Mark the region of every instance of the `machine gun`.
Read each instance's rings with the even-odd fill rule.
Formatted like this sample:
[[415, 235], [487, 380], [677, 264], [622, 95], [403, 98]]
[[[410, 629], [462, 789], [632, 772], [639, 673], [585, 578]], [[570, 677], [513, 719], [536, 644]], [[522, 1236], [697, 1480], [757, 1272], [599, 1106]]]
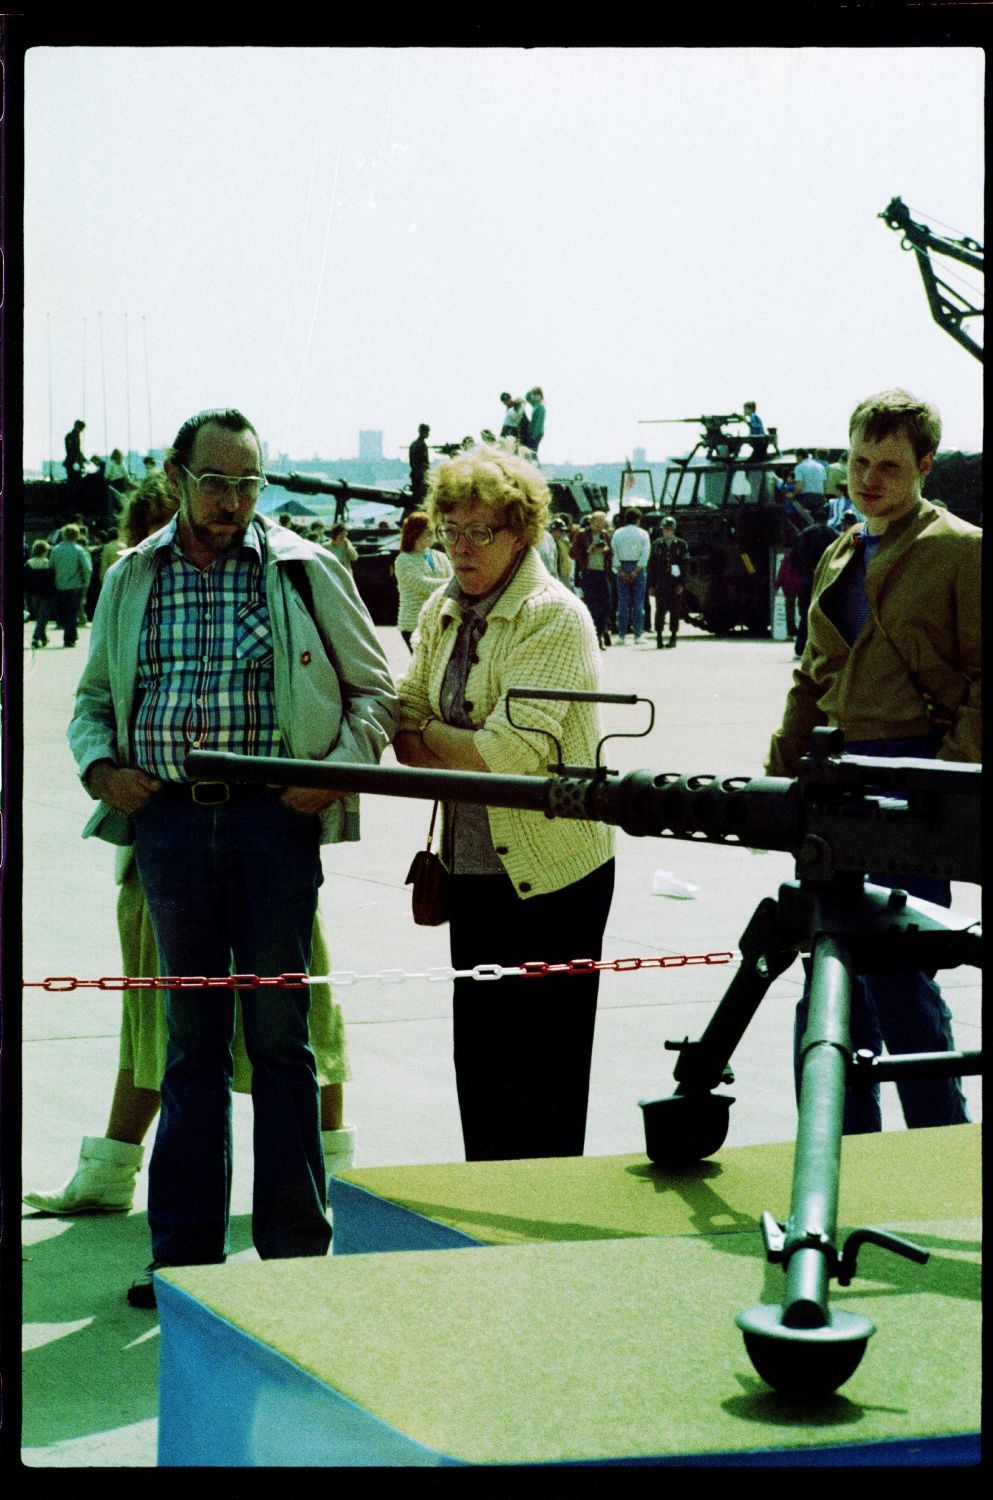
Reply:
[[744, 438], [742, 436], [725, 432], [726, 427], [745, 420], [740, 414], [729, 414], [675, 419], [639, 419], [639, 425], [671, 425], [689, 423], [697, 425], [702, 429], [702, 435], [697, 441], [689, 456], [691, 460], [701, 448], [706, 448], [709, 458], [736, 457]]
[[932, 316], [941, 328], [982, 362], [984, 358], [983, 346], [963, 327], [965, 319], [972, 317], [983, 319], [983, 309], [975, 306], [938, 276], [931, 261], [931, 252], [943, 255], [982, 273], [984, 269], [984, 247], [972, 238], [950, 239], [934, 234], [928, 226], [912, 219], [909, 210], [900, 197], [894, 197], [879, 217], [892, 229], [902, 234], [901, 248], [914, 251], [924, 284]]
[[[835, 1245], [845, 1089], [911, 1076], [962, 1076], [981, 1072], [981, 1053], [940, 1053], [888, 1058], [853, 1053], [850, 1032], [851, 991], [856, 975], [980, 964], [979, 928], [930, 903], [866, 882], [869, 870], [979, 882], [979, 765], [846, 756], [838, 731], [816, 730], [796, 779], [660, 774], [645, 770], [619, 775], [601, 766], [579, 769], [563, 766], [561, 751], [549, 777], [347, 765], [193, 752], [186, 769], [194, 778], [319, 787], [507, 807], [616, 825], [632, 836], [671, 837], [786, 851], [795, 856], [795, 878], [759, 904], [739, 942], [743, 962], [699, 1040], [667, 1042], [677, 1056], [672, 1094], [641, 1102], [648, 1157], [658, 1165], [682, 1168], [717, 1151], [726, 1137], [732, 1097], [716, 1090], [734, 1081], [729, 1062], [767, 990], [801, 953], [810, 957], [811, 989], [808, 1023], [802, 1046], [797, 1137], [789, 1217], [780, 1224], [770, 1212], [761, 1216], [766, 1256], [787, 1275], [783, 1303], [749, 1308], [736, 1318], [755, 1369], [773, 1388], [809, 1395], [830, 1394], [855, 1372], [875, 1327], [863, 1317], [829, 1307], [829, 1279], [847, 1286], [856, 1273], [858, 1248], [868, 1241], [922, 1263], [927, 1254], [896, 1236], [871, 1228], [855, 1230], [841, 1250]], [[514, 689], [510, 696], [616, 702], [601, 695]]]
[[741, 414], [728, 414], [674, 419], [639, 419], [639, 425], [670, 425], [690, 423], [700, 426], [702, 434], [685, 460], [678, 460], [680, 464], [689, 464], [700, 449], [705, 447], [709, 460], [738, 458], [743, 444], [751, 445], [750, 453], [756, 462], [765, 458], [770, 449], [778, 454], [777, 428], [770, 428], [760, 438], [747, 434], [735, 434], [727, 432], [725, 428], [748, 420]]

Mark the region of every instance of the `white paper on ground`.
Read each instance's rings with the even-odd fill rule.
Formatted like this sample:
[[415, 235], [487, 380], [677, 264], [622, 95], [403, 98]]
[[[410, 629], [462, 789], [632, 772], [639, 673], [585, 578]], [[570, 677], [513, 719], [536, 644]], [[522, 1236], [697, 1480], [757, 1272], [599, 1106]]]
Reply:
[[680, 880], [667, 870], [656, 869], [653, 878], [653, 893], [681, 899], [693, 899], [701, 887], [692, 883]]

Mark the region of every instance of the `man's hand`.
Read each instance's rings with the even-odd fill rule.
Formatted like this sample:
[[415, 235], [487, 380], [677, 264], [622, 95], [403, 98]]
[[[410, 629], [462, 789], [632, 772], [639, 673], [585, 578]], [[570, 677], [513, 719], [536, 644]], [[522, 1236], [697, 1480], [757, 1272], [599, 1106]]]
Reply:
[[317, 814], [335, 802], [341, 799], [345, 794], [341, 791], [307, 787], [291, 787], [286, 788], [279, 800], [290, 809], [303, 815]]
[[161, 788], [162, 782], [145, 771], [135, 768], [120, 768], [107, 761], [100, 761], [91, 767], [86, 777], [87, 788], [93, 797], [104, 802], [125, 814], [132, 814], [142, 807], [152, 795]]

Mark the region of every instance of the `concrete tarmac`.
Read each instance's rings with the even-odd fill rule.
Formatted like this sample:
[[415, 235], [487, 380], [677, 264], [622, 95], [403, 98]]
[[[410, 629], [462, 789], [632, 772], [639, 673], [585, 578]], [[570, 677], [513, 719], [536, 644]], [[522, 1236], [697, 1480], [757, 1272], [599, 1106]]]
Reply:
[[[452, 1065], [449, 982], [403, 976], [449, 965], [446, 928], [416, 928], [404, 879], [412, 854], [426, 839], [430, 807], [424, 801], [365, 796], [362, 842], [325, 850], [321, 906], [331, 944], [331, 971], [375, 976], [336, 989], [347, 1019], [352, 1078], [346, 1088], [346, 1119], [357, 1127], [356, 1167], [461, 1160], [462, 1149]], [[156, 1463], [158, 1331], [155, 1315], [130, 1309], [124, 1291], [150, 1257], [144, 1170], [131, 1214], [57, 1219], [24, 1211], [23, 1460], [38, 1467], [147, 1467]], [[92, 805], [77, 780], [64, 735], [89, 638], [85, 629], [74, 651], [53, 643], [32, 655], [25, 626], [23, 979], [116, 976], [120, 968], [111, 846], [79, 836]], [[677, 649], [657, 651], [652, 637], [603, 652], [603, 691], [640, 694], [655, 704], [655, 727], [644, 739], [613, 739], [605, 749], [612, 769], [751, 776], [760, 774], [771, 731], [778, 722], [794, 664], [791, 642], [717, 640], [686, 628]], [[794, 875], [789, 855], [671, 839], [639, 839], [617, 832], [617, 883], [603, 954], [612, 959], [734, 952], [757, 904]], [[62, 993], [24, 990], [23, 1065], [23, 1189], [57, 1189], [72, 1175], [82, 1135], [104, 1135], [117, 1064], [120, 1003], [115, 993], [88, 988]], [[663, 1042], [702, 1034], [736, 967], [697, 963], [682, 967], [603, 974], [586, 1138], [590, 1156], [641, 1152], [644, 1140], [639, 1099], [670, 1093], [673, 1057]], [[729, 1146], [792, 1139], [796, 1123], [791, 1060], [792, 1020], [803, 974], [797, 962], [772, 985], [735, 1053]], [[235, 1095], [232, 1253], [251, 1257], [251, 1101]], [[980, 973], [965, 966], [941, 976], [960, 1048], [980, 1046]], [[647, 725], [648, 708], [608, 708], [606, 729], [635, 735]], [[395, 676], [409, 659], [398, 631], [379, 630]], [[980, 889], [956, 884], [954, 911], [979, 917]], [[904, 1128], [894, 1085], [883, 1085], [884, 1129]], [[972, 1119], [981, 1119], [981, 1083], [978, 1078], [963, 1081]], [[779, 1217], [789, 1210], [789, 1183], [784, 1181], [782, 1201], [768, 1206]], [[582, 933], [576, 933], [576, 957], [584, 957]]]

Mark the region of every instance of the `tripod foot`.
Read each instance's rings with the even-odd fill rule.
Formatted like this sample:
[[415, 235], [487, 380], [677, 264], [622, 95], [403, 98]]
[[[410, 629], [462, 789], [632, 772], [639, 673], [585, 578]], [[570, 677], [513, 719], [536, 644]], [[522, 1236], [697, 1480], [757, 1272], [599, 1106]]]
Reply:
[[639, 1104], [643, 1112], [647, 1155], [655, 1164], [665, 1166], [684, 1166], [713, 1154], [724, 1143], [729, 1127], [729, 1109], [734, 1100], [732, 1096], [712, 1094], [679, 1095], [653, 1100], [640, 1100]]
[[829, 1309], [826, 1327], [793, 1329], [782, 1324], [782, 1306], [762, 1304], [739, 1314], [735, 1321], [743, 1333], [746, 1350], [756, 1371], [766, 1383], [778, 1391], [800, 1397], [826, 1395], [836, 1390], [850, 1378], [860, 1363], [869, 1338], [875, 1331], [874, 1325], [862, 1316]]

